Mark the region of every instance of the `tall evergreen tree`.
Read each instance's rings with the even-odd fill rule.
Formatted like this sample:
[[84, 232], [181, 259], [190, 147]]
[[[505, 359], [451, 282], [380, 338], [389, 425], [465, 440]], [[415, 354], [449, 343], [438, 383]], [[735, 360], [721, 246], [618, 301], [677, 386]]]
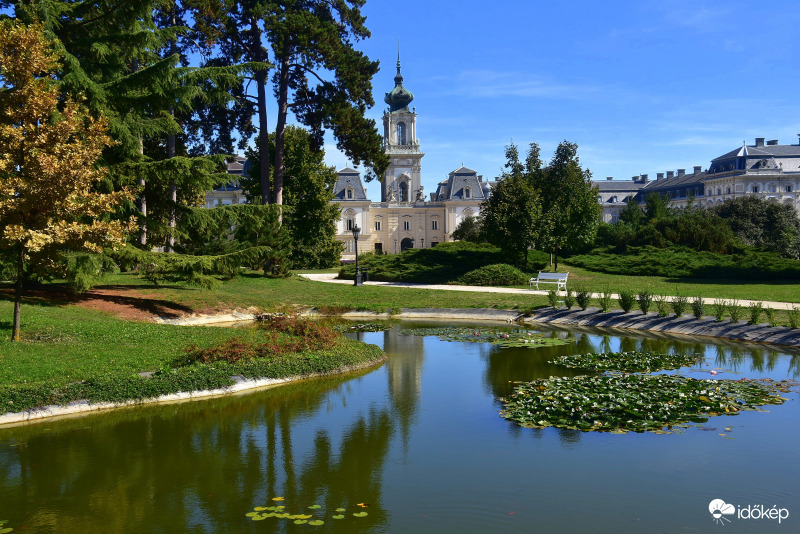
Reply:
[[[324, 152], [314, 148], [310, 133], [298, 126], [287, 126], [285, 133], [285, 164], [286, 176], [284, 197], [286, 209], [284, 225], [290, 240], [288, 256], [293, 268], [321, 268], [333, 266], [341, 255], [342, 245], [336, 238], [336, 223], [340, 215], [338, 205], [330, 203], [337, 178], [335, 170], [324, 164]], [[251, 199], [260, 197], [259, 181], [245, 174], [240, 182]], [[254, 177], [258, 175], [259, 153], [255, 150], [248, 153]], [[277, 138], [274, 132], [269, 139], [270, 149], [274, 152]]]

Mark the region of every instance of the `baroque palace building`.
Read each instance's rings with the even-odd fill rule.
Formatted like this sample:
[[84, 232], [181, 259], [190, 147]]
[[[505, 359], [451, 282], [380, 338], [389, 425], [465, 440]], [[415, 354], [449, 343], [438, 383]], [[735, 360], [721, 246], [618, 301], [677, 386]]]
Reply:
[[633, 198], [643, 204], [646, 195], [655, 192], [670, 197], [670, 206], [685, 207], [691, 202], [698, 206], [710, 207], [730, 199], [745, 196], [755, 196], [774, 202], [790, 205], [800, 213], [800, 139], [797, 144], [780, 145], [777, 139], [764, 142], [766, 138], [756, 138], [754, 144], [742, 146], [712, 160], [709, 167], [704, 171], [701, 166], [695, 166], [690, 174], [684, 169], [657, 174], [656, 180], [649, 180], [647, 175], [635, 176], [630, 180], [608, 180], [593, 182], [599, 189], [598, 200], [603, 207], [603, 222], [616, 222], [628, 199]]
[[417, 112], [408, 108], [414, 97], [404, 86], [398, 57], [395, 87], [383, 98], [388, 107], [382, 118], [383, 124], [384, 150], [391, 160], [380, 183], [381, 202], [373, 202], [368, 199], [359, 172], [350, 168], [339, 169], [332, 202], [342, 207], [337, 229], [337, 239], [344, 243], [345, 249], [342, 260], [352, 260], [355, 256], [352, 228], [357, 225], [361, 230], [358, 246], [359, 253], [370, 251], [378, 253], [397, 253], [410, 248], [428, 248], [451, 240], [451, 234], [460, 222], [469, 216], [478, 216], [482, 202], [489, 197], [494, 182], [485, 181], [476, 171], [462, 166], [449, 174], [426, 199], [421, 180], [423, 154], [417, 134]]

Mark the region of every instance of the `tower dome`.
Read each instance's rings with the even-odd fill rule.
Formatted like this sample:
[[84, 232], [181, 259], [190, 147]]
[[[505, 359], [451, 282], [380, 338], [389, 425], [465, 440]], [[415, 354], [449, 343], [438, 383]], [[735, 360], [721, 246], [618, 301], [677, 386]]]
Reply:
[[384, 102], [390, 106], [390, 112], [398, 111], [401, 110], [408, 111], [408, 104], [413, 101], [414, 95], [402, 86], [403, 78], [401, 71], [401, 67], [398, 53], [397, 68], [397, 73], [394, 79], [395, 83], [395, 87], [389, 92], [385, 94]]

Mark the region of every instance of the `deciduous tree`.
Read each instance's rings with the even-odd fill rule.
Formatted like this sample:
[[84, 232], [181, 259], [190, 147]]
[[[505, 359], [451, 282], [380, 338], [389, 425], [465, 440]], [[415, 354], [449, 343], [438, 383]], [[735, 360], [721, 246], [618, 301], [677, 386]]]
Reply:
[[136, 222], [107, 221], [102, 218], [131, 196], [127, 190], [106, 194], [97, 192], [94, 187], [104, 177], [104, 171], [95, 166], [100, 154], [109, 143], [105, 121], [88, 117], [85, 109], [76, 100], [68, 99], [62, 102], [52, 74], [57, 69], [57, 58], [52, 45], [44, 38], [42, 26], [28, 26], [4, 20], [0, 25], [0, 155], [0, 245], [14, 249], [17, 259], [12, 340], [18, 341], [20, 336], [20, 314], [25, 268], [54, 271], [61, 252], [69, 250], [101, 251], [102, 247], [120, 244]]

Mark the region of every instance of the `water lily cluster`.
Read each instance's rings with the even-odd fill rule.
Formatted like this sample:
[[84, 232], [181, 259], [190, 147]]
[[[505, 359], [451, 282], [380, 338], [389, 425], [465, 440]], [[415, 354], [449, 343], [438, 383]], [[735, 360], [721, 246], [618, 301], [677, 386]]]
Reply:
[[333, 327], [335, 331], [342, 333], [353, 332], [376, 332], [389, 330], [392, 326], [391, 324], [383, 323], [359, 323], [355, 324], [347, 323], [342, 324], [338, 324]]
[[648, 373], [663, 370], [672, 370], [696, 364], [703, 361], [702, 356], [691, 354], [669, 354], [654, 352], [642, 352], [628, 351], [626, 352], [592, 353], [563, 356], [550, 361], [549, 363], [558, 364], [573, 368], [579, 368], [598, 372], [617, 371], [632, 373]]
[[532, 347], [562, 345], [573, 342], [573, 338], [560, 338], [546, 337], [542, 334], [526, 330], [497, 330], [488, 328], [468, 327], [432, 327], [405, 330], [401, 332], [406, 335], [429, 336], [437, 336], [441, 339], [447, 341], [491, 343], [503, 347]]
[[[301, 525], [306, 524], [313, 526], [320, 526], [325, 524], [325, 520], [313, 517], [322, 509], [322, 505], [314, 504], [306, 508], [312, 512], [300, 513], [292, 513], [286, 511], [286, 506], [282, 504], [276, 504], [271, 506], [256, 506], [253, 511], [245, 514], [249, 518], [254, 521], [260, 521], [271, 518], [291, 520], [293, 524]], [[335, 520], [342, 520], [348, 517], [362, 518], [368, 516], [368, 512], [362, 510], [370, 505], [364, 503], [360, 503], [356, 505], [360, 510], [356, 512], [350, 512], [345, 508], [337, 508], [329, 517]], [[279, 503], [285, 499], [282, 497], [276, 497], [271, 500]]]
[[504, 408], [501, 415], [526, 427], [542, 428], [550, 426], [587, 431], [606, 431], [619, 433], [649, 431], [668, 434], [674, 427], [684, 426], [695, 418], [719, 415], [733, 415], [743, 410], [753, 410], [765, 404], [780, 404], [787, 400], [779, 395], [780, 385], [774, 382], [744, 379], [735, 381], [728, 380], [700, 379], [671, 375], [610, 374], [597, 376], [584, 376], [541, 379], [518, 386], [513, 394], [504, 400]]

